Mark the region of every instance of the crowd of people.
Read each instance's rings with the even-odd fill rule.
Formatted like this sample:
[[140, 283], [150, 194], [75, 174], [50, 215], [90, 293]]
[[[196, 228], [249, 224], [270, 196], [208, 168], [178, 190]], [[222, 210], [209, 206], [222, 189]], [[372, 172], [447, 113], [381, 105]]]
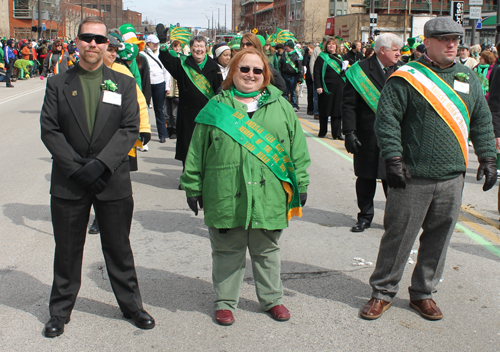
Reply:
[[387, 199], [382, 238], [375, 270], [370, 279], [372, 297], [360, 311], [361, 318], [376, 320], [388, 309], [397, 292], [406, 261], [421, 228], [419, 252], [409, 291], [411, 307], [428, 320], [438, 320], [444, 316], [432, 297], [444, 269], [446, 253], [460, 209], [464, 180], [471, 144], [479, 160], [478, 180], [485, 178], [483, 191], [493, 188], [497, 178], [496, 150], [500, 148], [500, 74], [496, 74], [499, 61], [494, 47], [470, 47], [463, 43], [464, 29], [448, 17], [439, 17], [426, 22], [423, 36], [410, 38], [406, 44], [395, 34], [385, 33], [366, 43], [325, 36], [321, 44], [298, 43], [291, 32], [278, 33], [273, 39], [245, 32], [233, 42], [209, 43], [204, 36], [167, 36], [163, 30], [140, 41], [130, 23], [110, 30], [100, 19], [88, 18], [81, 23], [76, 40], [66, 44], [56, 39], [49, 50], [39, 51], [42, 46], [25, 43], [29, 50], [15, 48], [12, 40], [5, 41], [4, 60], [8, 73], [20, 52], [40, 62], [28, 74], [49, 77], [41, 116], [42, 140], [52, 155], [51, 208], [55, 240], [54, 279], [49, 307], [51, 318], [44, 328], [46, 337], [62, 335], [79, 291], [84, 240], [92, 206], [96, 215], [88, 233], [100, 233], [110, 282], [123, 315], [145, 330], [155, 327], [154, 318], [143, 309], [129, 238], [133, 207], [129, 172], [138, 169], [137, 150], [147, 151], [151, 135], [148, 106], [154, 111], [159, 143], [176, 138], [176, 157], [183, 165], [179, 188], [185, 191], [188, 205], [195, 215], [202, 209], [211, 240], [216, 321], [222, 325], [233, 325], [244, 273], [247, 248], [250, 254], [257, 295], [261, 308], [277, 321], [287, 321], [291, 315], [283, 303], [283, 287], [280, 277], [280, 238], [292, 217], [301, 216], [308, 194], [310, 156], [297, 112], [303, 86], [307, 87], [307, 114], [320, 121], [318, 138], [326, 138], [329, 122], [332, 139], [345, 140], [346, 151], [354, 155], [355, 187], [359, 212], [352, 232], [362, 232], [370, 228], [374, 215], [373, 199], [380, 179]]

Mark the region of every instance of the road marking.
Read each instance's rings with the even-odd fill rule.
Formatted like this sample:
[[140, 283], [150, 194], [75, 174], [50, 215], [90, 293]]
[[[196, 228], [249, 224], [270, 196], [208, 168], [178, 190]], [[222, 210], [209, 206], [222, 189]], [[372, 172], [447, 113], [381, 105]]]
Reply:
[[2, 100], [0, 100], [0, 105], [25, 96], [41, 90], [45, 90], [45, 86], [37, 88], [24, 92]]
[[[459, 221], [465, 224], [479, 234], [479, 235], [469, 230], [459, 223], [456, 224], [456, 228], [460, 229], [472, 239], [483, 246], [489, 251], [500, 257], [500, 249], [494, 246], [494, 244], [500, 245], [500, 236], [499, 236], [480, 225], [460, 215], [459, 217]], [[336, 144], [332, 145], [314, 135], [318, 132], [319, 128], [303, 118], [299, 118], [303, 126], [304, 132], [309, 135], [314, 139], [345, 159], [353, 162], [352, 156], [345, 151], [341, 151], [338, 147], [338, 143], [336, 143], [332, 140], [325, 140]], [[500, 229], [500, 223], [481, 214], [462, 204], [461, 208], [462, 212], [466, 213], [479, 220], [480, 220], [496, 229]], [[483, 236], [490, 240], [493, 244], [484, 239]]]

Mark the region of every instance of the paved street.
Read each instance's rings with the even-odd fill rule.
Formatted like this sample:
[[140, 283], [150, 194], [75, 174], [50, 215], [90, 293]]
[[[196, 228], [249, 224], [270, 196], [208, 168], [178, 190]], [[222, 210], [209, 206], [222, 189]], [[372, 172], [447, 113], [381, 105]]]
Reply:
[[293, 219], [281, 239], [282, 275], [285, 291], [284, 304], [291, 310], [292, 318], [287, 322], [276, 322], [261, 310], [256, 298], [249, 259], [234, 325], [227, 327], [219, 326], [214, 319], [213, 301], [215, 297], [211, 281], [211, 252], [207, 229], [203, 222], [203, 212], [196, 217], [187, 206], [184, 192], [177, 189], [183, 165], [174, 159], [175, 139], [160, 145], [154, 126], [149, 152], [139, 154], [139, 171], [132, 174], [135, 208], [131, 238], [145, 309], [156, 318], [156, 328], [148, 331], [138, 329], [122, 316], [110, 287], [105, 268], [98, 235], [88, 235], [85, 250], [81, 290], [69, 324], [60, 338], [48, 339], [43, 336], [44, 323], [49, 319], [48, 300], [51, 286], [54, 245], [49, 207], [50, 155], [40, 140], [39, 117], [44, 95], [45, 82], [33, 79], [15, 83], [15, 89], [0, 88], [0, 118], [3, 153], [0, 163], [2, 186], [0, 192], [0, 351], [388, 351], [500, 351], [500, 226], [497, 208], [497, 186], [486, 194], [475, 179], [478, 164], [471, 148], [471, 160], [466, 178], [462, 214], [450, 246], [443, 278], [434, 297], [444, 314], [442, 321], [426, 321], [410, 308], [407, 290], [417, 253], [412, 253], [393, 306], [377, 321], [359, 319], [358, 312], [370, 296], [369, 278], [375, 261], [381, 236], [385, 201], [381, 185], [377, 188], [375, 217], [372, 228], [357, 235], [348, 230], [355, 222], [357, 211], [352, 160], [339, 141], [317, 138], [318, 122], [305, 114], [305, 97], [300, 99], [300, 118], [306, 133], [312, 164], [309, 170], [311, 182], [303, 218]]

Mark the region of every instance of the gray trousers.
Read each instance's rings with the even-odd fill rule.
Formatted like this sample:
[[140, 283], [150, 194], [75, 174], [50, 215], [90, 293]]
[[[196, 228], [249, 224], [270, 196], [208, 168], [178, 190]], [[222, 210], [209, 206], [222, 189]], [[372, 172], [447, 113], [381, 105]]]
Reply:
[[447, 249], [453, 233], [459, 214], [461, 206], [464, 178], [460, 176], [446, 181], [423, 179], [413, 179], [407, 182], [406, 189], [399, 189], [389, 188], [384, 218], [384, 224], [385, 232], [381, 240], [376, 267], [370, 279], [370, 284], [373, 290], [372, 297], [390, 302], [397, 293], [399, 288], [399, 284], [412, 248], [421, 227], [423, 231], [420, 238], [417, 260], [412, 276], [411, 285], [409, 291], [411, 301], [432, 298], [432, 294], [443, 273]]

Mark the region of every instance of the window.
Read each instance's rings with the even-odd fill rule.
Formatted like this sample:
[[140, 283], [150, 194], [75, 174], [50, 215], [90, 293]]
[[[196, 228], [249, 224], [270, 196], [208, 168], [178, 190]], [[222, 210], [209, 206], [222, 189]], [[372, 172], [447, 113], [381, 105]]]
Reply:
[[106, 10], [107, 12], [111, 12], [111, 5], [106, 5]]
[[342, 10], [337, 10], [336, 12], [337, 16], [342, 15]]
[[330, 10], [330, 16], [334, 16], [335, 12], [335, 10], [331, 9]]

